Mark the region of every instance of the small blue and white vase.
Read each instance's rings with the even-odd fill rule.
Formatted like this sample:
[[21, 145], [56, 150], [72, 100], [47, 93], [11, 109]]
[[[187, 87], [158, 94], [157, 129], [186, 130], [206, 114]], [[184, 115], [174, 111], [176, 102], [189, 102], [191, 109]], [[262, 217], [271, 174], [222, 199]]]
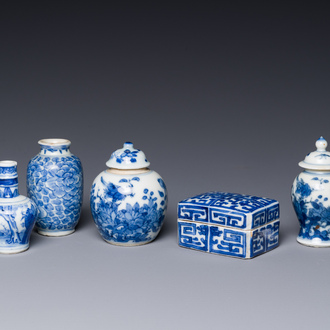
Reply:
[[80, 217], [83, 198], [83, 172], [81, 163], [78, 157], [74, 156], [69, 149], [71, 142], [65, 139], [43, 139], [38, 142], [41, 148], [40, 153], [30, 160], [27, 170], [27, 186], [28, 196], [33, 199], [37, 206], [39, 211], [39, 215], [36, 224], [36, 228], [39, 234], [47, 236], [65, 236], [73, 233]]
[[90, 202], [92, 214], [96, 225], [103, 239], [107, 242], [115, 245], [128, 246], [134, 246], [146, 244], [154, 240], [160, 231], [164, 220], [167, 204], [167, 192], [165, 184], [160, 175], [154, 171], [147, 168], [150, 164], [141, 150], [134, 148], [132, 143], [126, 142], [122, 148], [114, 152], [107, 163], [108, 169], [99, 174], [94, 181], [91, 189]]
[[22, 252], [29, 248], [29, 244], [30, 236], [36, 220], [37, 214], [37, 208], [34, 202], [25, 196], [19, 195], [18, 186], [17, 163], [14, 161], [0, 161], [0, 253], [10, 254]]
[[298, 164], [305, 170], [297, 176], [293, 183], [291, 194], [292, 202], [300, 224], [300, 231], [297, 240], [301, 244], [313, 247], [330, 247], [330, 152], [326, 151], [327, 141], [322, 137], [316, 141], [316, 146], [317, 150], [308, 154], [303, 161]]

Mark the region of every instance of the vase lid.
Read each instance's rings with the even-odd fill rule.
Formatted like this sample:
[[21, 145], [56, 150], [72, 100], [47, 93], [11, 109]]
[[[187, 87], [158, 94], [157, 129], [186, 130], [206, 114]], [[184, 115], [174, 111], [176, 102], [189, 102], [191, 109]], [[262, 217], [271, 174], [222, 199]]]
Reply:
[[109, 168], [122, 169], [139, 169], [149, 167], [150, 163], [146, 158], [144, 152], [140, 150], [133, 147], [133, 143], [129, 142], [124, 142], [123, 148], [119, 149], [112, 153], [110, 159], [105, 163]]
[[312, 152], [308, 154], [307, 155], [304, 160], [299, 163], [299, 166], [305, 169], [316, 170], [330, 170], [330, 152], [326, 151], [327, 145], [328, 145], [326, 140], [321, 136], [315, 143], [317, 150]]

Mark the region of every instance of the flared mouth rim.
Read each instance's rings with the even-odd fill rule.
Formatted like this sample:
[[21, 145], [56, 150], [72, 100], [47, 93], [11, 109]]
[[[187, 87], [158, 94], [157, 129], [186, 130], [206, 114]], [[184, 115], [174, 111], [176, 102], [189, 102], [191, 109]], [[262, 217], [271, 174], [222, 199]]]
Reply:
[[17, 166], [17, 162], [12, 160], [2, 160], [4, 161], [0, 161], [0, 167], [12, 167]]
[[42, 146], [54, 146], [52, 147], [61, 146], [69, 146], [71, 145], [71, 141], [67, 139], [59, 138], [48, 138], [46, 139], [42, 139], [38, 141], [38, 144]]

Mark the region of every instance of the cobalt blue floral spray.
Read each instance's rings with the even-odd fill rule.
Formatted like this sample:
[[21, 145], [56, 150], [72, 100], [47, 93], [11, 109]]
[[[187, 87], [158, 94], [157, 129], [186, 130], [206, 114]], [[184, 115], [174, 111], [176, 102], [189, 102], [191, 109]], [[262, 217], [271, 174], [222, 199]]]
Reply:
[[107, 242], [115, 245], [130, 246], [142, 245], [153, 241], [157, 236], [161, 229], [164, 220], [167, 204], [167, 192], [165, 184], [160, 175], [154, 171], [147, 168], [150, 164], [141, 150], [134, 148], [132, 142], [126, 142], [122, 148], [114, 152], [107, 163], [108, 169], [99, 174], [94, 181], [91, 189], [90, 202], [92, 214], [96, 225], [103, 239]]
[[297, 241], [302, 244], [313, 247], [330, 247], [330, 152], [326, 151], [327, 141], [322, 137], [316, 141], [316, 146], [317, 150], [308, 154], [303, 161], [298, 164], [305, 170], [297, 176], [293, 183], [291, 194], [292, 202], [300, 224], [300, 229]]

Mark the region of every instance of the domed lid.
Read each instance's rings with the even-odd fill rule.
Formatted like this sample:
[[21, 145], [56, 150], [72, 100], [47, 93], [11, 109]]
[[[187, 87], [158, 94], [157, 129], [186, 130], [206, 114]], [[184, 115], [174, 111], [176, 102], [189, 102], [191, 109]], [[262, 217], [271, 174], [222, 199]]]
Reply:
[[139, 169], [148, 167], [151, 163], [147, 160], [143, 151], [134, 148], [132, 142], [125, 142], [122, 149], [119, 149], [112, 153], [110, 159], [105, 163], [109, 168], [122, 169]]
[[322, 137], [320, 137], [315, 143], [317, 150], [308, 154], [305, 158], [304, 161], [299, 162], [299, 166], [306, 169], [315, 170], [330, 170], [330, 152], [326, 150], [327, 145], [328, 145], [326, 140]]

